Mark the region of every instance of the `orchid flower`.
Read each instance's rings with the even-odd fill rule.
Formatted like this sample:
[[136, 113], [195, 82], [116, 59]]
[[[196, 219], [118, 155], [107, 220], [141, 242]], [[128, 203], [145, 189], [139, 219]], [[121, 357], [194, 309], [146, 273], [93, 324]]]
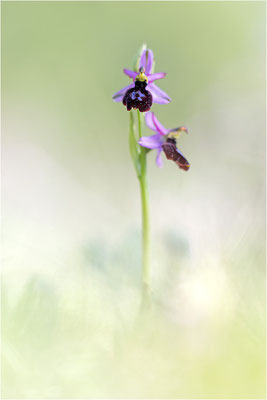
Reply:
[[179, 135], [181, 131], [188, 133], [187, 128], [183, 126], [169, 130], [164, 127], [158, 120], [153, 112], [147, 112], [145, 117], [146, 125], [152, 130], [156, 132], [156, 134], [149, 136], [145, 136], [141, 137], [138, 143], [143, 147], [150, 149], [156, 149], [157, 151], [156, 164], [160, 167], [162, 167], [162, 163], [161, 154], [162, 150], [165, 154], [167, 159], [173, 160], [180, 168], [186, 171], [189, 169], [190, 165], [189, 163], [180, 151], [176, 148], [176, 140]]
[[[123, 70], [124, 73], [134, 81], [129, 85], [120, 90], [113, 95], [113, 100], [116, 102], [121, 102], [125, 98], [125, 94], [131, 89], [135, 89], [136, 91], [140, 89], [140, 84], [138, 83], [136, 88], [136, 83], [141, 81], [137, 78], [139, 77], [141, 72], [147, 74], [143, 76], [143, 86], [145, 86], [146, 91], [150, 92], [154, 103], [163, 104], [168, 104], [171, 100], [169, 96], [162, 90], [155, 85], [154, 81], [164, 78], [167, 74], [163, 72], [156, 73], [152, 73], [154, 61], [153, 51], [145, 48], [142, 52], [139, 62], [138, 72], [132, 70], [126, 69]], [[140, 93], [135, 96], [132, 90], [128, 96], [128, 100], [130, 100], [129, 96], [135, 97], [131, 100], [141, 100]], [[134, 108], [140, 108], [138, 107], [133, 107]]]

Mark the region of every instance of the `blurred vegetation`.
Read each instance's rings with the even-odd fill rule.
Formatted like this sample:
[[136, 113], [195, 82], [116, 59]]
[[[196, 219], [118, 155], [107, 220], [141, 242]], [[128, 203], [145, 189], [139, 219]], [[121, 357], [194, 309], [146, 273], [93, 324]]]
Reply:
[[[4, 267], [2, 285], [2, 398], [217, 398], [248, 399], [265, 397], [265, 36], [265, 2], [2, 2], [2, 51], [3, 217]], [[152, 234], [153, 308], [145, 315], [140, 315], [140, 209], [138, 188], [128, 149], [128, 114], [122, 105], [112, 102], [112, 94], [130, 82], [121, 69], [131, 67], [133, 56], [143, 41], [154, 50], [157, 71], [166, 71], [168, 76], [158, 84], [173, 98], [168, 106], [152, 106], [160, 121], [168, 128], [184, 124], [189, 127], [189, 135], [182, 136], [178, 144], [192, 166], [187, 174], [166, 160], [162, 171], [155, 167], [153, 151], [149, 156], [149, 180]]]

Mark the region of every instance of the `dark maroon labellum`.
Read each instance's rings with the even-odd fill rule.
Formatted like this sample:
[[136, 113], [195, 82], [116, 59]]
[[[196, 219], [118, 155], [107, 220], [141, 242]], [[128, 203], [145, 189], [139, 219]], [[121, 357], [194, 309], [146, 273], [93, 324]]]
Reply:
[[152, 105], [153, 98], [150, 92], [146, 90], [147, 83], [145, 82], [140, 81], [136, 80], [135, 83], [135, 87], [128, 90], [125, 94], [122, 101], [125, 106], [126, 106], [128, 111], [129, 111], [133, 108], [134, 109], [139, 109], [140, 112], [145, 112], [149, 111]]
[[190, 164], [189, 163], [183, 155], [177, 150], [176, 146], [176, 142], [175, 138], [168, 138], [166, 142], [162, 144], [162, 147], [167, 159], [174, 161], [180, 168], [186, 171], [190, 168]]

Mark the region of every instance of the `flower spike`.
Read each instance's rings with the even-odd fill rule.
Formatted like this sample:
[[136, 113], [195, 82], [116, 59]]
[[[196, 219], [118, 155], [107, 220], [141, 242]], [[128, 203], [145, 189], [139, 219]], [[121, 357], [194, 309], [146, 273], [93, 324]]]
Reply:
[[[120, 90], [113, 95], [113, 100], [117, 102], [121, 101], [129, 112], [129, 148], [134, 167], [140, 186], [142, 217], [142, 299], [141, 303], [142, 311], [150, 311], [151, 299], [150, 282], [151, 284], [150, 245], [149, 214], [148, 192], [147, 177], [147, 155], [150, 150], [156, 150], [156, 163], [158, 167], [162, 167], [163, 162], [161, 156], [163, 151], [168, 160], [172, 160], [181, 169], [185, 171], [189, 170], [190, 164], [177, 147], [177, 139], [182, 131], [188, 133], [187, 127], [183, 126], [171, 129], [165, 128], [158, 120], [155, 115], [150, 109], [153, 103], [166, 104], [170, 102], [168, 95], [155, 85], [155, 81], [165, 77], [166, 73], [154, 73], [154, 58], [152, 50], [143, 45], [134, 59], [133, 70], [124, 69], [124, 73], [132, 80], [131, 84]], [[150, 136], [143, 136], [143, 112], [145, 112], [145, 118], [146, 124], [154, 133]], [[136, 114], [131, 109], [137, 109]]]

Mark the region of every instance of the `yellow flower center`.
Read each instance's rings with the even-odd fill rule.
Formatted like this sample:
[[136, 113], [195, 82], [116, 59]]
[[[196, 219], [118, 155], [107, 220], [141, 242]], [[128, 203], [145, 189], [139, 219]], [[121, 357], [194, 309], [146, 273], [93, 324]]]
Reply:
[[147, 83], [148, 81], [148, 79], [144, 72], [144, 69], [142, 68], [140, 68], [139, 73], [136, 77], [135, 79], [136, 81], [145, 82]]

